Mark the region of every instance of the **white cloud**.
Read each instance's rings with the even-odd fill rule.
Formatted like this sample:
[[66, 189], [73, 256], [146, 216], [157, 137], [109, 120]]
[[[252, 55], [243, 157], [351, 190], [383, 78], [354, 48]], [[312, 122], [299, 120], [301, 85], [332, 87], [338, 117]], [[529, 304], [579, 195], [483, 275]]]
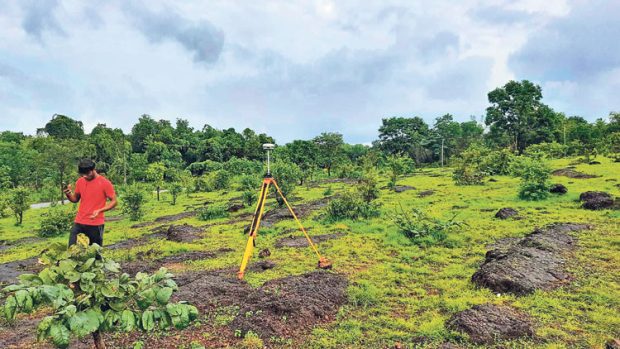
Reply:
[[[25, 3], [15, 0], [0, 4], [0, 86], [0, 128], [32, 133], [58, 112], [83, 120], [87, 129], [100, 122], [128, 131], [142, 113], [168, 119], [187, 118], [197, 129], [206, 123], [219, 127], [252, 128], [275, 136], [281, 142], [297, 138], [309, 138], [322, 131], [340, 131], [351, 142], [369, 142], [375, 139], [381, 118], [395, 115], [422, 116], [430, 123], [434, 117], [450, 112], [462, 120], [485, 113], [487, 91], [514, 77], [528, 78], [515, 73], [508, 62], [535, 33], [562, 16], [574, 16], [567, 3], [561, 0], [548, 2], [483, 0], [426, 2], [422, 1], [329, 1], [201, 2], [197, 1], [128, 3], [120, 1], [93, 3], [71, 1]], [[568, 114], [578, 106], [560, 99], [578, 86], [543, 80], [542, 88], [559, 90], [555, 100]], [[610, 108], [611, 99], [590, 100], [583, 108]], [[41, 16], [43, 7], [48, 9], [47, 16]]]

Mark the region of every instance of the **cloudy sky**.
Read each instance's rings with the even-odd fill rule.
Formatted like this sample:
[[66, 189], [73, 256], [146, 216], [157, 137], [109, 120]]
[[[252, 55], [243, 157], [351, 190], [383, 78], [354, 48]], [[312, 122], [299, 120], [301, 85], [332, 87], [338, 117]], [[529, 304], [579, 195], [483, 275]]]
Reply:
[[393, 116], [420, 116], [429, 122], [447, 112], [461, 121], [485, 114], [487, 92], [511, 79], [528, 79], [542, 85], [545, 103], [569, 115], [580, 115], [590, 120], [607, 116], [610, 110], [619, 110], [620, 70], [620, 1], [525, 0], [517, 1], [481, 0], [451, 1], [348, 1], [344, 0], [272, 1], [122, 1], [0, 0], [0, 130], [14, 130], [32, 134], [57, 112], [83, 121], [87, 132], [99, 122], [128, 131], [142, 113], [165, 119], [187, 118], [196, 129], [208, 124], [218, 128], [251, 128], [275, 136], [280, 144], [297, 138], [310, 138], [324, 131], [342, 132], [347, 141], [365, 143], [375, 139], [382, 118]]

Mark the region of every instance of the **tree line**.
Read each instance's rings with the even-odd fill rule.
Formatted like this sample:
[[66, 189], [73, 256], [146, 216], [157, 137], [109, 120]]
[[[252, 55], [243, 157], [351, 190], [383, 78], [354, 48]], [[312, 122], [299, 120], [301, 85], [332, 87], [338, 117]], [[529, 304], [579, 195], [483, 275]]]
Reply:
[[[561, 156], [583, 155], [588, 158], [597, 154], [620, 154], [620, 113], [611, 112], [606, 120], [600, 118], [591, 123], [580, 116], [567, 116], [542, 103], [542, 89], [528, 80], [510, 82], [488, 93], [489, 105], [483, 118], [458, 123], [452, 114], [439, 115], [431, 125], [419, 117], [394, 117], [384, 118], [378, 130], [378, 138], [370, 145], [346, 144], [341, 133], [326, 132], [308, 140], [296, 140], [275, 148], [274, 157], [293, 166], [294, 175], [300, 184], [318, 173], [324, 173], [328, 176], [347, 176], [364, 162], [394, 167], [393, 157], [409, 159], [417, 166], [448, 163], [457, 158], [472, 145], [483, 146], [493, 149], [507, 149], [516, 154], [521, 154], [532, 146], [553, 148]], [[223, 168], [235, 174], [261, 172], [264, 154], [260, 144], [275, 142], [273, 137], [247, 128], [238, 133], [234, 128], [220, 130], [206, 124], [202, 129], [193, 129], [187, 120], [177, 119], [175, 125], [167, 120], [157, 120], [148, 115], [142, 115], [127, 135], [120, 129], [99, 124], [87, 135], [81, 122], [68, 116], [56, 114], [33, 136], [8, 131], [0, 132], [0, 189], [28, 187], [47, 199], [62, 198], [61, 187], [75, 179], [75, 165], [78, 159], [85, 157], [93, 158], [101, 170], [116, 183], [150, 182], [155, 184], [159, 190], [164, 182], [182, 182], [185, 176], [199, 177]]]

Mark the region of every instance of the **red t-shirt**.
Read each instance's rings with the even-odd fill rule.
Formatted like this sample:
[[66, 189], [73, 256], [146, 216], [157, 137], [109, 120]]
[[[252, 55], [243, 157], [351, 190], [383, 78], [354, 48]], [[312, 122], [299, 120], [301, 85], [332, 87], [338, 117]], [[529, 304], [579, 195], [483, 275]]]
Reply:
[[99, 175], [91, 181], [89, 181], [82, 177], [77, 180], [75, 193], [80, 195], [80, 203], [77, 215], [75, 221], [76, 223], [95, 226], [104, 224], [104, 213], [102, 212], [94, 219], [90, 218], [94, 210], [103, 208], [106, 204], [107, 199], [115, 197], [114, 187], [110, 181], [101, 175]]

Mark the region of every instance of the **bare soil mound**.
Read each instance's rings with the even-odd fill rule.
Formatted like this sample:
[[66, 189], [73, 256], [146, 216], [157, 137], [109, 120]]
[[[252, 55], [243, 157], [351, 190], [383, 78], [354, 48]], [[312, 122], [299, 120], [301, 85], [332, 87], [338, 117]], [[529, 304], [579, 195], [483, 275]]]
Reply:
[[167, 223], [191, 217], [196, 216], [196, 211], [187, 211], [176, 214], [163, 216], [157, 218], [153, 221], [145, 222], [138, 223], [131, 226], [131, 228], [140, 228], [156, 224], [157, 223]]
[[[311, 202], [293, 205], [293, 209], [298, 218], [303, 218], [308, 216], [315, 211], [319, 210], [326, 206], [330, 199], [328, 198], [323, 198]], [[262, 224], [269, 226], [278, 222], [285, 219], [294, 219], [287, 207], [283, 206], [271, 210], [267, 212], [263, 215]]]
[[166, 231], [166, 239], [171, 241], [180, 242], [191, 242], [197, 239], [201, 238], [204, 231], [202, 228], [195, 227], [186, 223], [181, 225], [170, 225]]
[[566, 233], [590, 228], [586, 225], [566, 223], [553, 224], [541, 229], [537, 229], [516, 243], [508, 244], [505, 248], [501, 247], [487, 252], [485, 261], [472, 277], [472, 282], [482, 287], [487, 287], [496, 292], [505, 293], [511, 293], [521, 295], [530, 293], [537, 289], [547, 290], [555, 288], [569, 281], [570, 276], [565, 269], [564, 255], [574, 249], [576, 239]]
[[425, 190], [427, 191], [423, 191], [419, 193], [418, 192], [418, 197], [422, 198], [425, 197], [429, 196], [434, 194], [436, 192], [433, 190]]
[[499, 340], [509, 340], [524, 337], [532, 337], [534, 333], [531, 323], [527, 315], [507, 306], [501, 306], [489, 304], [485, 304], [475, 306], [467, 310], [455, 314], [448, 322], [448, 327], [468, 334], [471, 341], [477, 344], [483, 344], [490, 345]]
[[240, 308], [239, 314], [230, 325], [235, 330], [239, 329], [244, 333], [251, 331], [266, 339], [277, 337], [285, 338], [303, 332], [309, 331], [315, 324], [333, 319], [339, 307], [347, 301], [346, 288], [348, 283], [345, 277], [340, 275], [321, 271], [315, 271], [304, 275], [288, 277], [269, 281], [249, 294]]
[[585, 209], [594, 210], [598, 210], [610, 208], [614, 208], [614, 199], [612, 195], [608, 193], [599, 191], [586, 191], [588, 192], [581, 193], [579, 199], [583, 202], [582, 207]]
[[595, 175], [587, 174], [577, 171], [572, 168], [562, 168], [564, 169], [560, 169], [552, 171], [552, 175], [559, 176], [565, 176], [571, 178], [583, 179], [592, 178], [596, 178], [597, 176]]
[[188, 261], [192, 261], [208, 259], [213, 259], [224, 253], [231, 252], [233, 249], [225, 248], [224, 248], [213, 251], [191, 251], [154, 259], [148, 259], [157, 253], [153, 250], [146, 251], [138, 254], [136, 260], [129, 262], [125, 262], [121, 263], [122, 271], [134, 276], [139, 271], [150, 273], [156, 271], [160, 268], [169, 266], [172, 264], [184, 263]]
[[[293, 237], [292, 235], [278, 240], [275, 245], [276, 248], [289, 247], [300, 248], [309, 246], [308, 242], [306, 238], [300, 230], [301, 236]], [[339, 238], [347, 234], [343, 233], [333, 233], [331, 234], [327, 234], [314, 236], [310, 236], [313, 242], [318, 244], [318, 243], [332, 239]]]

